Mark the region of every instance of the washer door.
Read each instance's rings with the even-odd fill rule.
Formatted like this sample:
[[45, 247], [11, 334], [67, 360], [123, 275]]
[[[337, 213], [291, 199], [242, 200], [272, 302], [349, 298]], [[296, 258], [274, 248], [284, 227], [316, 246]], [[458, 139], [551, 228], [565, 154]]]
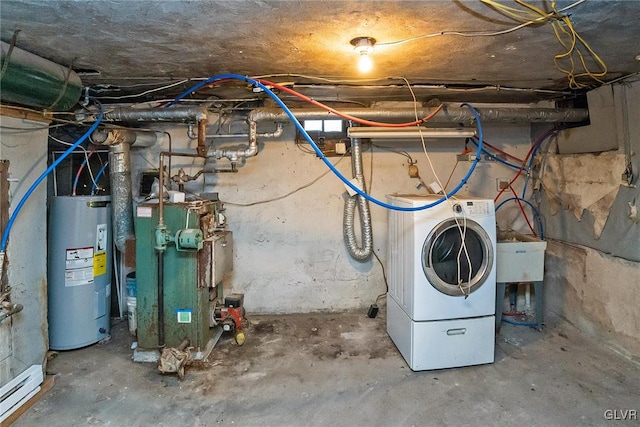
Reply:
[[484, 229], [476, 222], [469, 219], [456, 221], [453, 217], [438, 224], [427, 237], [423, 245], [422, 254], [422, 263], [424, 272], [430, 284], [439, 291], [449, 296], [467, 296], [482, 286], [489, 275], [493, 262], [494, 253], [490, 238]]

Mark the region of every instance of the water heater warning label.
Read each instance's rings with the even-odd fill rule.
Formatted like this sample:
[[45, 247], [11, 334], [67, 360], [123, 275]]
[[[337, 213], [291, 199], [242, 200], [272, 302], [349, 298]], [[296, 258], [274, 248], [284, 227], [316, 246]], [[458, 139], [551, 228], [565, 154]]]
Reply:
[[94, 254], [94, 276], [99, 276], [107, 273], [107, 256], [106, 252], [99, 252]]
[[75, 248], [66, 250], [65, 283], [66, 288], [67, 287], [77, 286], [94, 283], [94, 249], [90, 247], [88, 248]]

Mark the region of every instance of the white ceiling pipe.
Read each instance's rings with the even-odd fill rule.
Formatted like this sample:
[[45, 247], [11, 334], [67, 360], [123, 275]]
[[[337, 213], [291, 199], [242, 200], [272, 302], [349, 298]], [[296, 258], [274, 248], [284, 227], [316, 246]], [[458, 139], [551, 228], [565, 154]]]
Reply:
[[476, 130], [472, 128], [428, 128], [421, 126], [398, 128], [376, 127], [349, 127], [347, 130], [347, 137], [352, 138], [385, 139], [414, 139], [422, 137], [429, 138], [459, 138], [470, 137], [474, 135]]

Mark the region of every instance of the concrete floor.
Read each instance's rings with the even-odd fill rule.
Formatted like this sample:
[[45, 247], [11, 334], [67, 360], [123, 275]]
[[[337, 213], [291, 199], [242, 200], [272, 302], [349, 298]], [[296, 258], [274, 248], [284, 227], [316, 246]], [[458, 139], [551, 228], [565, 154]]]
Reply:
[[[609, 424], [604, 412], [621, 417], [622, 412], [630, 409], [640, 412], [640, 367], [584, 335], [568, 324], [554, 320], [544, 333], [505, 324], [497, 340], [496, 363], [489, 365], [435, 371], [411, 372], [385, 332], [384, 311], [375, 319], [369, 319], [361, 311], [348, 313], [266, 316], [252, 316], [246, 344], [241, 347], [228, 337], [220, 341], [207, 365], [189, 368], [184, 380], [158, 374], [153, 364], [139, 364], [131, 361], [131, 338], [124, 323], [113, 326], [111, 343], [60, 353], [48, 363], [48, 373], [56, 375], [54, 388], [14, 423], [15, 427], [41, 425], [52, 426], [197, 426], [220, 425], [257, 426], [422, 426], [437, 425], [592, 426]], [[639, 425], [637, 420], [617, 421], [616, 425]]]

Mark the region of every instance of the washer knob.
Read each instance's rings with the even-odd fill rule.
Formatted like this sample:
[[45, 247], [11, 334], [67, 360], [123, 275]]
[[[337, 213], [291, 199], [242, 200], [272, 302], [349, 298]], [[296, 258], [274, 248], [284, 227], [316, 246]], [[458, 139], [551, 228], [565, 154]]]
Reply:
[[459, 214], [463, 212], [462, 206], [459, 204], [457, 203], [453, 205], [453, 210], [454, 212]]

